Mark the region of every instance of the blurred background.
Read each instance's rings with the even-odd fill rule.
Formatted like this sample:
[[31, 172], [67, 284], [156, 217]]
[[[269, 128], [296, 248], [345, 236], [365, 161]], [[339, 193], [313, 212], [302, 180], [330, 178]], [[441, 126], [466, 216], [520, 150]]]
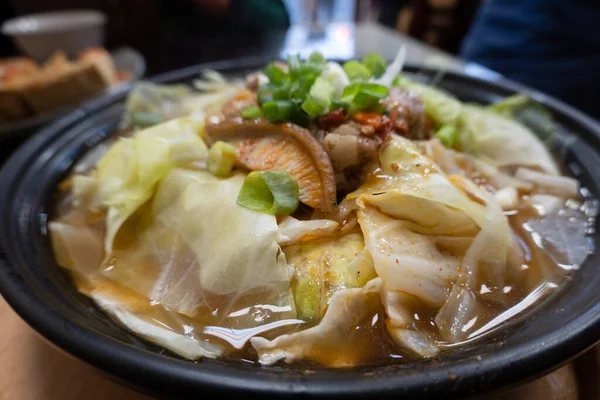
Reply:
[[[600, 114], [600, 79], [597, 72], [600, 66], [600, 37], [597, 33], [596, 24], [600, 17], [600, 2], [593, 0], [425, 0], [2, 0], [0, 4], [0, 20], [5, 21], [23, 14], [70, 9], [94, 9], [106, 14], [105, 44], [108, 50], [127, 45], [138, 50], [146, 60], [147, 76], [202, 62], [243, 57], [265, 57], [284, 56], [289, 52], [308, 53], [316, 48], [329, 57], [349, 58], [367, 51], [378, 51], [391, 59], [401, 43], [409, 43], [409, 62], [442, 66], [446, 68], [493, 77], [492, 71], [554, 95], [598, 118]], [[0, 57], [19, 55], [20, 51], [9, 37], [3, 35], [0, 39]]]

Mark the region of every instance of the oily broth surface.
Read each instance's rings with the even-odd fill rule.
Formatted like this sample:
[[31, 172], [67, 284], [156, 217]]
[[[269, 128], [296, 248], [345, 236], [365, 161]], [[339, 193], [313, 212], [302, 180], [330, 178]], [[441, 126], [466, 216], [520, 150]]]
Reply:
[[[483, 287], [477, 293], [480, 300], [477, 316], [471, 323], [469, 332], [477, 332], [492, 320], [501, 319], [493, 328], [497, 327], [506, 315], [533, 291], [549, 282], [560, 283], [567, 271], [558, 266], [536, 243], [531, 233], [524, 226], [528, 220], [539, 217], [537, 211], [528, 206], [526, 202], [522, 202], [516, 211], [508, 213], [509, 222], [515, 233], [525, 255], [525, 262], [520, 269], [507, 276], [505, 287], [498, 291]], [[247, 343], [241, 348], [237, 348], [221, 338], [203, 333], [206, 326], [218, 326], [219, 319], [211, 317], [211, 311], [218, 307], [219, 298], [212, 299], [210, 307], [199, 313], [204, 316], [192, 317], [174, 312], [105, 276], [92, 282], [81, 274], [71, 271], [74, 284], [79, 291], [87, 295], [94, 291], [100, 291], [122, 302], [137, 316], [154, 324], [188, 336], [193, 336], [196, 340], [219, 344], [225, 348], [224, 357], [236, 361], [257, 362], [256, 351]], [[383, 306], [379, 305], [374, 312], [348, 333], [343, 343], [323, 343], [311, 351], [311, 358], [318, 362], [302, 361], [296, 363], [307, 367], [330, 366], [334, 367], [363, 366], [372, 366], [411, 361], [420, 357], [404, 352], [395, 345], [384, 326], [386, 318]], [[74, 221], [93, 232], [102, 244], [104, 235], [104, 215], [87, 215], [74, 207], [71, 201], [69, 180], [60, 185], [52, 221], [78, 214]], [[415, 317], [414, 328], [434, 338], [443, 350], [446, 345], [436, 331], [434, 321], [436, 311], [420, 302], [415, 302], [410, 311]], [[251, 296], [227, 311], [231, 313], [248, 313], [257, 319], [266, 318], [278, 311], [253, 301]], [[282, 326], [260, 334], [268, 339], [310, 327], [309, 323]], [[130, 223], [116, 238], [115, 249], [127, 249], [137, 232]], [[139, 279], [151, 279], [157, 269], [151, 265], [153, 260], [147, 260], [149, 265], [128, 266], [141, 271]], [[115, 257], [98, 269], [122, 268], [127, 267], [119, 264], [118, 250]], [[480, 184], [485, 184], [485, 178], [477, 176], [475, 180]], [[61, 248], [55, 248], [56, 258], [60, 260]], [[371, 301], [377, 302], [376, 295]], [[456, 343], [447, 347], [456, 347]], [[485, 335], [489, 330], [480, 334]]]

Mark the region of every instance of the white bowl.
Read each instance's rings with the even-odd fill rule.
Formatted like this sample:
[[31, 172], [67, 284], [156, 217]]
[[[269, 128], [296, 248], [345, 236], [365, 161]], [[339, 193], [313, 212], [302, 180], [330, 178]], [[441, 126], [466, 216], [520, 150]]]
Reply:
[[2, 26], [2, 33], [11, 37], [22, 51], [34, 59], [41, 62], [47, 59], [58, 50], [62, 50], [70, 56], [74, 56], [79, 52], [89, 47], [99, 47], [103, 45], [104, 27], [107, 18], [102, 12], [87, 10], [67, 10], [69, 11], [50, 12], [26, 15], [6, 21]]

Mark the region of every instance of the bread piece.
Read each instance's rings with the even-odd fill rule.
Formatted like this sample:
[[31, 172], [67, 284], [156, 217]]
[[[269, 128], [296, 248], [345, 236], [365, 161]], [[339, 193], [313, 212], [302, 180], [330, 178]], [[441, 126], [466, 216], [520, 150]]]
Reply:
[[41, 68], [32, 60], [23, 57], [0, 61], [0, 122], [21, 118], [33, 114], [46, 113], [77, 104], [99, 94], [108, 87], [118, 83], [118, 77], [110, 54], [105, 49], [93, 48], [82, 52], [76, 62], [69, 61], [64, 53], [60, 52], [55, 53]]
[[109, 86], [115, 85], [119, 82], [118, 75], [111, 56], [109, 52], [102, 48], [91, 48], [86, 50], [79, 55], [78, 61], [85, 64], [89, 63], [95, 65], [98, 69], [103, 78]]
[[47, 63], [41, 74], [24, 87], [23, 93], [27, 101], [37, 113], [49, 112], [64, 107], [77, 104], [99, 94], [108, 87], [117, 83], [116, 72], [109, 53], [102, 49], [91, 49], [82, 54], [77, 62], [73, 63], [69, 62], [64, 55], [57, 54]]
[[19, 88], [35, 75], [39, 74], [40, 70], [39, 66], [32, 60], [25, 57], [17, 57], [0, 60], [0, 89], [17, 89]]

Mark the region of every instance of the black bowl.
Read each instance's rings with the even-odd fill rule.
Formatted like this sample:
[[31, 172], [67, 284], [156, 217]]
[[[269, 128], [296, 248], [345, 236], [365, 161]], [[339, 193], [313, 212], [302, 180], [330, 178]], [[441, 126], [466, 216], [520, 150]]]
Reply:
[[[600, 262], [600, 253], [592, 254], [562, 287], [535, 307], [521, 314], [485, 338], [443, 353], [436, 358], [412, 363], [344, 370], [322, 369], [311, 371], [291, 366], [262, 367], [229, 360], [203, 360], [196, 363], [186, 361], [126, 331], [100, 311], [91, 300], [78, 293], [67, 276], [55, 262], [46, 232], [46, 222], [55, 187], [81, 155], [116, 130], [128, 87], [118, 92], [87, 104], [45, 129], [23, 146], [6, 164], [0, 175], [0, 292], [20, 316], [50, 342], [126, 384], [157, 395], [178, 398], [186, 394], [258, 394], [262, 396], [281, 396], [314, 395], [344, 398], [352, 397], [439, 398], [460, 397], [480, 392], [512, 387], [546, 373], [580, 354], [600, 339], [600, 273], [596, 270]], [[439, 85], [465, 100], [487, 103], [517, 92], [526, 91], [550, 108], [560, 129], [575, 133], [565, 156], [566, 164], [596, 198], [600, 197], [600, 127], [591, 119], [561, 102], [505, 81], [489, 82], [448, 72]], [[202, 65], [167, 74], [154, 80], [160, 82], [188, 82], [207, 66], [237, 75], [261, 65], [256, 59], [243, 62]], [[434, 76], [437, 71], [420, 69], [425, 76]], [[595, 234], [594, 241], [597, 245], [600, 234]]]

